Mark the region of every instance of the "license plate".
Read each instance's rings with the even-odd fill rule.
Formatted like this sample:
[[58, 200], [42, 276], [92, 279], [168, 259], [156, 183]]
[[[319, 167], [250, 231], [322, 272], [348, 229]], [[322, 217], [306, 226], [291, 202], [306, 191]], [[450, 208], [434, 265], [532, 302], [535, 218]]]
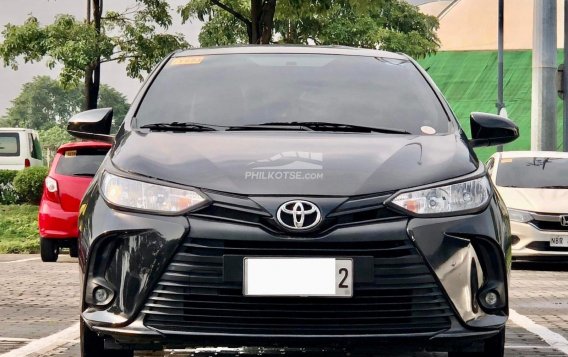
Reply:
[[353, 260], [338, 258], [244, 258], [244, 271], [243, 294], [247, 296], [278, 296], [315, 297], [351, 297], [353, 293]]
[[568, 236], [563, 237], [559, 236], [560, 237], [552, 237], [550, 240], [550, 246], [553, 247], [568, 247]]

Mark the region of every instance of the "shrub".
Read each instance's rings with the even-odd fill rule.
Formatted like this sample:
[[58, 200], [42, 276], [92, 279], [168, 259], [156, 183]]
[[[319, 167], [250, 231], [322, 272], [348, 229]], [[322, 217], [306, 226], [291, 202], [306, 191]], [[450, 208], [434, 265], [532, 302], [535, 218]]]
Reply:
[[13, 183], [13, 181], [15, 177], [19, 171], [15, 170], [0, 170], [0, 185], [5, 184]]
[[15, 177], [19, 171], [13, 170], [0, 170], [0, 204], [14, 204], [18, 202], [18, 196], [16, 191], [13, 185], [13, 181]]
[[44, 181], [48, 173], [48, 169], [45, 167], [33, 167], [19, 171], [13, 182], [16, 191], [19, 196], [21, 201], [33, 204], [39, 204], [42, 196]]

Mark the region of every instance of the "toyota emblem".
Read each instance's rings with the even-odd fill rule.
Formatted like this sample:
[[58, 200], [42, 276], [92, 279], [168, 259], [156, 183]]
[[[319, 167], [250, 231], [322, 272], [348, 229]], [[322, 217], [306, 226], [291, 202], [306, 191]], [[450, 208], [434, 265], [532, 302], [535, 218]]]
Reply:
[[292, 200], [294, 201], [289, 201], [281, 205], [278, 209], [276, 216], [277, 219], [280, 224], [287, 229], [292, 230], [308, 230], [318, 225], [321, 221], [321, 213], [318, 207], [314, 204], [310, 202], [301, 200]]
[[568, 216], [564, 215], [566, 216], [562, 216], [560, 217], [561, 225], [564, 226], [568, 226]]

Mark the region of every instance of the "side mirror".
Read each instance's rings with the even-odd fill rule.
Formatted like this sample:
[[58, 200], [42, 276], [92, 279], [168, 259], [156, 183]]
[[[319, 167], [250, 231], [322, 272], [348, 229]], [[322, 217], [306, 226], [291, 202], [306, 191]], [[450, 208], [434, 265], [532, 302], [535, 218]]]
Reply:
[[470, 117], [470, 122], [472, 139], [470, 141], [472, 147], [478, 147], [502, 145], [513, 141], [519, 137], [519, 128], [515, 123], [508, 119], [497, 115], [485, 113], [481, 113], [473, 112]]
[[68, 133], [77, 138], [101, 141], [110, 143], [114, 143], [114, 136], [110, 135], [113, 115], [113, 108], [103, 108], [101, 109], [97, 109], [85, 111], [75, 115], [69, 120], [67, 128]]

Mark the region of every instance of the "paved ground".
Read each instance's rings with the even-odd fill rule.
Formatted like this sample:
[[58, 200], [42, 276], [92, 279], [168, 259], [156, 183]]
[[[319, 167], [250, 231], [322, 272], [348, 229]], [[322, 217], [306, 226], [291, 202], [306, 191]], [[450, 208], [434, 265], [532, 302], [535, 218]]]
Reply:
[[[37, 255], [0, 255], [0, 357], [48, 356], [69, 357], [79, 357], [77, 322], [79, 293], [77, 260], [61, 256], [58, 263], [42, 263]], [[516, 265], [512, 273], [511, 290], [511, 306], [514, 311], [508, 328], [507, 345], [507, 356], [568, 356], [568, 272], [568, 263], [565, 265]], [[155, 354], [138, 353], [136, 357], [163, 356], [202, 356], [235, 354], [235, 353], [212, 352], [192, 353], [171, 352]], [[413, 356], [428, 357], [441, 357], [446, 355], [422, 353]]]

